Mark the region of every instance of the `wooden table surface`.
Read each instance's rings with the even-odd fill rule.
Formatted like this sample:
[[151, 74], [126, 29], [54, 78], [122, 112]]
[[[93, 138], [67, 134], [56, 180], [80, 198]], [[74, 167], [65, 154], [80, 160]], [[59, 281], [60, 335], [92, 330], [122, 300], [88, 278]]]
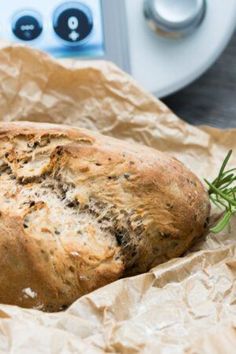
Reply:
[[164, 99], [163, 100], [178, 116], [192, 124], [198, 125], [203, 124], [220, 127], [223, 128], [236, 127], [236, 33], [235, 33], [225, 51], [217, 61], [205, 74], [192, 84], [175, 94]]

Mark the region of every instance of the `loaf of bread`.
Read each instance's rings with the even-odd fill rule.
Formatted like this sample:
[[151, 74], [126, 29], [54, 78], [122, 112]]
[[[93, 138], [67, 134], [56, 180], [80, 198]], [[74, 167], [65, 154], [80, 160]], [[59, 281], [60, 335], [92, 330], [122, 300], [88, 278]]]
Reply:
[[0, 123], [0, 152], [1, 156], [0, 179], [0, 302], [50, 311], [57, 311], [65, 308], [82, 295], [123, 277], [148, 271], [151, 267], [183, 254], [195, 240], [203, 235], [208, 223], [210, 208], [208, 195], [198, 178], [176, 159], [156, 150], [136, 144], [129, 143], [88, 131], [64, 126], [40, 123], [18, 122], [16, 123]]

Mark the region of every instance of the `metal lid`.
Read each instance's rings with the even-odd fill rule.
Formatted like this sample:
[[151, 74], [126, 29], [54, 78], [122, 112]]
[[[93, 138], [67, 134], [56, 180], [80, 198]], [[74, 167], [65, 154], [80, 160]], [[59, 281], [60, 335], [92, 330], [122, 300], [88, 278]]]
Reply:
[[206, 0], [144, 0], [144, 14], [150, 25], [152, 29], [159, 30], [167, 34], [175, 34], [184, 35], [188, 34], [192, 32], [199, 26], [203, 19], [205, 14], [206, 6]]

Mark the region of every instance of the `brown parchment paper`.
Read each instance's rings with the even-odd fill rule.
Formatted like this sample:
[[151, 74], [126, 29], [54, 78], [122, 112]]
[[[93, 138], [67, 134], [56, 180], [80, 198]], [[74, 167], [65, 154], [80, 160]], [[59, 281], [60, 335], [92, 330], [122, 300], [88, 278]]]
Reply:
[[[236, 220], [232, 220], [231, 229], [216, 235], [209, 234], [205, 241], [201, 241], [184, 257], [172, 260], [153, 269], [148, 273], [134, 277], [120, 280], [79, 299], [65, 312], [48, 314], [35, 310], [27, 310], [12, 306], [0, 305], [0, 353], [15, 353], [19, 354], [38, 353], [132, 353], [195, 354], [231, 354], [236, 352]], [[236, 164], [236, 130], [222, 131], [207, 127], [198, 128], [189, 125], [175, 116], [165, 105], [143, 90], [127, 75], [112, 64], [100, 61], [57, 61], [42, 53], [25, 47], [5, 43], [0, 45], [0, 116], [3, 121], [25, 120], [61, 123], [84, 127], [123, 139], [138, 142], [168, 152], [182, 161], [201, 178], [205, 177], [210, 178], [215, 175], [227, 151], [231, 148], [235, 150], [231, 165]]]

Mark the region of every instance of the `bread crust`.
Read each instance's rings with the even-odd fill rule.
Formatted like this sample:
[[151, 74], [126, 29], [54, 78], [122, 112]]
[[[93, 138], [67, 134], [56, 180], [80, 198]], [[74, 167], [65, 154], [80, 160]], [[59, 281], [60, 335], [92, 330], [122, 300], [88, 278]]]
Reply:
[[0, 196], [0, 302], [28, 307], [33, 307], [48, 311], [58, 311], [68, 306], [80, 296], [122, 277], [148, 271], [151, 267], [183, 254], [195, 240], [204, 234], [209, 220], [210, 206], [208, 195], [199, 179], [179, 161], [160, 151], [136, 144], [122, 141], [82, 129], [42, 123], [16, 122], [12, 123], [0, 123], [0, 153], [1, 157]]

